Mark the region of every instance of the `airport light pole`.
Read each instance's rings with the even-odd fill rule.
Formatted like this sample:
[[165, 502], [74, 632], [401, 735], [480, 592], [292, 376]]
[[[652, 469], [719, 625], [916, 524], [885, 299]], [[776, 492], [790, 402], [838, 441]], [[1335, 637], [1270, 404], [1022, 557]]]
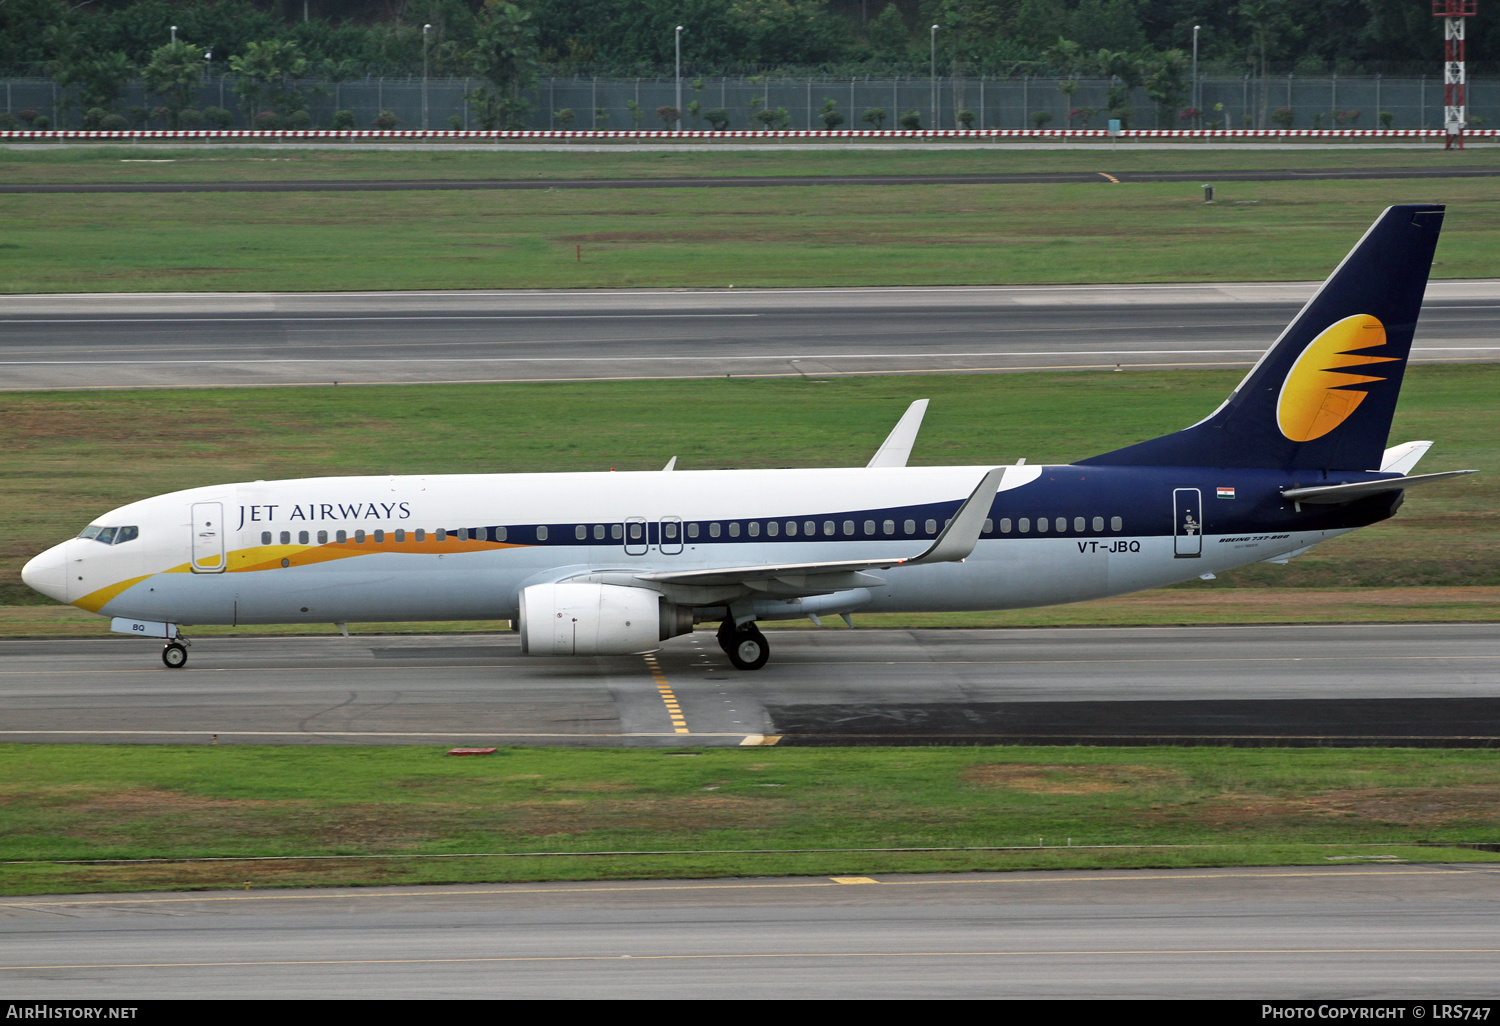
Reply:
[[935, 36], [940, 26], [935, 24], [931, 26], [930, 40], [931, 126], [935, 130], [938, 126], [938, 91], [936, 75], [935, 46]]
[[679, 133], [683, 130], [682, 92], [681, 51], [680, 39], [685, 27], [678, 25], [675, 30], [674, 40], [675, 44], [675, 107], [677, 114], [676, 128]]
[[[1195, 111], [1200, 111], [1198, 92], [1198, 39], [1200, 26], [1194, 24], [1193, 29], [1192, 54], [1192, 106]], [[1201, 125], [1201, 112], [1194, 115], [1195, 124]]]
[[1465, 54], [1465, 19], [1476, 14], [1477, 0], [1432, 0], [1433, 16], [1444, 18], [1444, 107], [1445, 149], [1463, 149], [1467, 114]]
[[176, 40], [177, 26], [175, 25], [170, 26], [171, 38], [170, 43], [175, 44]]
[[422, 30], [423, 50], [423, 74], [422, 97], [422, 127], [424, 131], [428, 128], [429, 107], [428, 96], [428, 34], [433, 25], [425, 23]]

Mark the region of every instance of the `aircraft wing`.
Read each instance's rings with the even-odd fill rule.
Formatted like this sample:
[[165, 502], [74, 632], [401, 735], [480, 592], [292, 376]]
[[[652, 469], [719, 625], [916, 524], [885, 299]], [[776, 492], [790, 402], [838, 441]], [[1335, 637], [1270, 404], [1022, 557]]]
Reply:
[[849, 573], [907, 565], [920, 565], [942, 562], [961, 562], [971, 554], [976, 545], [993, 501], [1007, 468], [997, 467], [988, 471], [973, 492], [926, 550], [912, 557], [875, 556], [869, 558], [819, 562], [755, 565], [637, 574], [637, 579], [649, 582], [722, 586], [756, 581]]
[[1315, 504], [1336, 504], [1354, 501], [1385, 492], [1403, 490], [1408, 487], [1475, 473], [1476, 469], [1455, 471], [1342, 484], [1295, 488], [1282, 491], [1282, 497], [1300, 503]]

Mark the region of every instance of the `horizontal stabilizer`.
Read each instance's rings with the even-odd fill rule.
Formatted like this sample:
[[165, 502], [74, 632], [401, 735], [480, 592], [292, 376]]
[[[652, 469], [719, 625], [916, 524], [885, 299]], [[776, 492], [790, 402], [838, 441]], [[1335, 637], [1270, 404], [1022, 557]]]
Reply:
[[1439, 473], [1333, 485], [1293, 488], [1282, 492], [1283, 498], [1300, 503], [1313, 504], [1335, 504], [1356, 501], [1370, 496], [1404, 489], [1413, 486], [1475, 473], [1477, 470], [1461, 470]]
[[1379, 470], [1383, 472], [1391, 472], [1403, 474], [1409, 474], [1434, 443], [1430, 441], [1411, 441], [1385, 450]]

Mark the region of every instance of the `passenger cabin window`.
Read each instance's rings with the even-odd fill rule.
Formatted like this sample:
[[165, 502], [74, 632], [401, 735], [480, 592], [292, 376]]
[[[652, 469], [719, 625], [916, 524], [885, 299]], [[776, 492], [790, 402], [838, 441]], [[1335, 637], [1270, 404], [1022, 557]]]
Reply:
[[876, 532], [876, 526], [874, 521], [868, 520], [864, 522], [863, 530], [866, 535], [874, 535]]
[[308, 531], [300, 531], [298, 535], [298, 544], [304, 545], [309, 544], [310, 537]]
[[328, 540], [328, 533], [326, 530], [322, 530], [317, 533], [317, 538], [318, 544], [326, 544]]
[[882, 525], [882, 530], [885, 535], [893, 535], [895, 531], [895, 522], [891, 520], [885, 520]]
[[1074, 518], [1074, 532], [1082, 532], [1085, 528], [1085, 518], [1080, 516]]
[[426, 535], [425, 529], [416, 529], [414, 533], [416, 542], [424, 542]]
[[508, 536], [508, 528], [503, 526], [495, 528], [495, 540], [498, 542], [503, 542], [507, 540]]
[[710, 537], [715, 538], [720, 537], [721, 533], [721, 525], [715, 521], [709, 524], [709, 533]]
[[1036, 529], [1038, 533], [1045, 533], [1048, 529], [1048, 520], [1044, 517], [1039, 517], [1036, 521]]
[[730, 537], [738, 537], [740, 532], [740, 524], [737, 522], [730, 522], [728, 525], [728, 533]]
[[291, 535], [289, 531], [282, 531], [280, 534], [280, 544], [286, 545], [291, 543]]
[[663, 535], [666, 539], [675, 541], [678, 536], [678, 525], [676, 522], [668, 521], [662, 524]]
[[852, 536], [855, 531], [855, 523], [851, 520], [847, 520], [843, 522], [843, 534], [846, 536]]
[[272, 543], [272, 533], [268, 531], [263, 531], [261, 537], [261, 543], [264, 545], [268, 545]]
[[355, 544], [363, 544], [366, 540], [366, 532], [363, 530], [355, 530]]
[[[447, 539], [447, 533], [446, 529], [440, 528], [434, 530], [434, 537], [436, 542], [445, 542]], [[467, 535], [466, 529], [460, 529], [455, 533], [455, 537], [461, 540]]]
[[347, 542], [347, 532], [344, 530], [338, 530], [335, 535], [337, 543], [343, 544]]
[[586, 540], [587, 536], [587, 529], [585, 525], [580, 524], [575, 526], [575, 536], [576, 540]]
[[385, 531], [382, 529], [378, 529], [373, 532], [373, 539], [374, 543], [383, 544], [385, 540]]
[[1104, 527], [1104, 523], [1103, 518], [1099, 516], [1092, 517], [1092, 530], [1096, 532], [1102, 531]]
[[629, 524], [629, 534], [631, 542], [637, 542], [641, 540], [643, 536], [643, 527], [645, 526], [638, 522], [633, 522]]
[[1020, 533], [1030, 533], [1030, 518], [1020, 518], [1018, 521], [1018, 529]]
[[832, 536], [835, 532], [835, 525], [833, 521], [825, 521], [823, 527], [824, 536]]
[[1055, 521], [1055, 527], [1058, 532], [1066, 531], [1067, 527], [1067, 521], [1065, 517], [1057, 517]]
[[749, 537], [758, 537], [760, 532], [760, 523], [752, 521], [747, 526], [747, 532]]
[[993, 520], [988, 518], [987, 518], [984, 524], [983, 531], [984, 534], [989, 534], [993, 533]]
[[1000, 522], [1000, 532], [1006, 534], [1011, 533], [1012, 525], [1010, 518], [1002, 518]]
[[406, 533], [405, 529], [397, 529], [395, 532], [395, 541], [399, 543], [406, 541]]
[[766, 532], [768, 537], [776, 537], [779, 532], [779, 524], [774, 521], [769, 521], [766, 525]]
[[910, 535], [915, 533], [916, 528], [915, 521], [909, 519], [904, 521], [903, 528], [905, 534]]
[[[605, 525], [595, 525], [593, 529], [593, 536], [595, 540], [603, 540], [605, 537]], [[696, 538], [696, 525], [693, 525], [691, 532]]]
[[788, 537], [793, 537], [797, 536], [798, 530], [798, 524], [794, 521], [789, 521], [786, 525], [786, 533]]
[[621, 524], [611, 524], [611, 538], [617, 541], [621, 540], [623, 536], [623, 529]]
[[928, 519], [925, 523], [925, 532], [928, 534], [935, 534], [937, 529], [936, 521], [933, 519]]
[[804, 535], [811, 537], [816, 535], [816, 523], [813, 521], [807, 521], [803, 523], [803, 531]]
[[547, 541], [549, 532], [547, 525], [541, 525], [536, 528], [536, 537], [538, 541]]
[[1117, 532], [1123, 530], [1123, 525], [1122, 518], [1118, 516], [1113, 516], [1111, 519], [1111, 530]]

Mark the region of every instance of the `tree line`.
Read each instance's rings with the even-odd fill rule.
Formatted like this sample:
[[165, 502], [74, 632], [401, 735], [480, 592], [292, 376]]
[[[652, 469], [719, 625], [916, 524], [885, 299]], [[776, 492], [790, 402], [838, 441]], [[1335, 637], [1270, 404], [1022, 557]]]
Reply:
[[[61, 86], [67, 107], [95, 120], [118, 116], [117, 101], [131, 81], [142, 80], [167, 122], [179, 127], [197, 86], [209, 75], [233, 75], [236, 98], [248, 117], [267, 116], [290, 128], [306, 113], [305, 79], [336, 83], [371, 76], [427, 74], [478, 79], [469, 104], [486, 128], [513, 125], [526, 108], [524, 91], [542, 75], [657, 75], [674, 71], [678, 24], [685, 73], [695, 76], [750, 73], [929, 74], [1055, 77], [1064, 91], [1082, 77], [1108, 78], [1119, 99], [1141, 87], [1164, 109], [1180, 102], [1197, 25], [1200, 71], [1259, 77], [1291, 71], [1304, 75], [1439, 71], [1442, 27], [1426, 0], [1331, 0], [1315, 5], [1286, 0], [604, 0], [122, 0], [107, 4], [61, 0], [0, 1], [0, 75], [46, 75]], [[1482, 13], [1468, 24], [1472, 74], [1488, 67], [1484, 57], [1500, 40], [1500, 20]]]

